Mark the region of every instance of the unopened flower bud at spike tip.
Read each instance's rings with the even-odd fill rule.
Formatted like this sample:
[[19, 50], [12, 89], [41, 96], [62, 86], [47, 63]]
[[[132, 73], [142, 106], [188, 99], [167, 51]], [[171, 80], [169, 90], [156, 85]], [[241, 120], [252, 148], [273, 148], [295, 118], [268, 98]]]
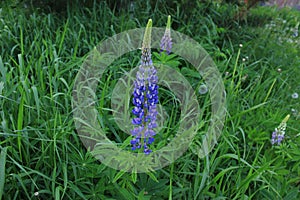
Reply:
[[147, 27], [152, 27], [152, 19], [149, 19], [147, 25]]
[[166, 28], [169, 29], [171, 28], [171, 17], [172, 16], [168, 15], [167, 25]]
[[290, 114], [289, 114], [283, 119], [282, 123], [286, 123], [289, 119], [290, 118]]
[[146, 27], [143, 41], [143, 47], [141, 48], [146, 48], [150, 49], [151, 47], [151, 37], [152, 23], [152, 19], [149, 19]]

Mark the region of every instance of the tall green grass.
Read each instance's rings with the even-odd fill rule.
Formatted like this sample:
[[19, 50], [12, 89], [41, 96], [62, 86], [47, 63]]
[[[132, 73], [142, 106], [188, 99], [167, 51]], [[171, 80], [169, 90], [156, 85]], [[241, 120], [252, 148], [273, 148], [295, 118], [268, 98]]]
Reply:
[[[187, 11], [184, 2], [169, 7], [165, 1], [144, 4], [141, 0], [134, 3], [134, 9], [129, 13], [108, 7], [105, 2], [96, 3], [91, 7], [69, 7], [62, 13], [45, 13], [20, 7], [12, 8], [3, 4], [0, 16], [0, 117], [0, 199], [175, 199], [299, 199], [300, 154], [299, 99], [290, 98], [293, 92], [300, 93], [299, 78], [300, 74], [299, 55], [299, 45], [284, 43], [278, 43], [276, 39], [280, 33], [265, 29], [264, 24], [254, 21], [263, 17], [266, 9], [272, 19], [282, 18], [288, 21], [274, 28], [280, 30], [284, 27], [293, 27], [299, 18], [299, 13], [283, 10], [278, 12], [272, 8], [255, 8], [246, 21], [238, 22], [233, 19], [235, 7], [228, 5], [220, 6], [214, 3], [197, 3]], [[156, 26], [165, 26], [165, 19], [170, 13], [173, 18], [173, 28], [196, 39], [213, 58], [222, 74], [227, 94], [227, 117], [221, 137], [212, 152], [203, 159], [199, 159], [194, 152], [195, 144], [201, 142], [201, 137], [196, 137], [194, 142], [185, 154], [169, 166], [150, 174], [131, 174], [119, 172], [100, 163], [85, 149], [78, 136], [73, 122], [71, 101], [74, 79], [87, 53], [101, 41], [117, 33], [133, 28], [144, 27], [148, 18], [152, 18]], [[135, 66], [139, 59], [137, 54], [125, 56], [111, 66], [107, 72], [107, 77], [111, 77], [102, 89], [110, 94], [119, 74]], [[286, 137], [282, 145], [272, 147], [270, 141], [272, 132], [286, 115], [291, 113], [291, 109], [297, 110], [288, 122]], [[178, 68], [184, 74], [196, 92], [203, 79], [194, 76], [189, 63], [179, 59], [181, 64]], [[107, 119], [103, 118], [100, 122], [118, 143], [127, 137]], [[210, 104], [208, 96], [196, 94], [207, 113]], [[176, 106], [172, 107], [175, 100], [171, 98], [162, 102], [170, 113], [176, 112]], [[169, 130], [176, 126], [176, 116], [168, 121]], [[105, 96], [101, 98], [100, 105], [109, 106], [109, 100]], [[199, 133], [205, 133], [206, 125]], [[244, 44], [241, 49], [238, 44]], [[191, 20], [190, 13], [195, 20]]]

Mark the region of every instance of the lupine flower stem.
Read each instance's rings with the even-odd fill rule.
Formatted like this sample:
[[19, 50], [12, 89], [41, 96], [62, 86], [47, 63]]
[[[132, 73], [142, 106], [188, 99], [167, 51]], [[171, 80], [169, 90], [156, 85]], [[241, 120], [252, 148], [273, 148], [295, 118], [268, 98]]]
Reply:
[[287, 124], [288, 118], [289, 120], [290, 115], [287, 115], [282, 121], [278, 127], [274, 129], [276, 130], [272, 133], [272, 135], [271, 141], [272, 145], [273, 145], [277, 143], [279, 145], [282, 141], [284, 139], [285, 131]]
[[171, 30], [171, 17], [169, 14], [168, 19], [166, 29], [164, 34], [161, 40], [160, 45], [161, 52], [165, 52], [164, 51], [168, 54], [172, 53], [171, 52], [172, 47]]
[[142, 45], [142, 50], [141, 63], [138, 71], [136, 75], [136, 79], [134, 83], [133, 102], [134, 107], [132, 112], [136, 117], [132, 119], [132, 124], [137, 126], [131, 131], [134, 138], [131, 141], [132, 146], [132, 150], [138, 149], [143, 150], [145, 154], [149, 154], [152, 150], [150, 150], [148, 145], [152, 144], [154, 140], [155, 131], [153, 129], [157, 127], [156, 120], [157, 113], [156, 109], [156, 105], [158, 102], [158, 84], [157, 86], [158, 79], [156, 70], [152, 62], [151, 55], [151, 36], [152, 20], [150, 19], [147, 24]]

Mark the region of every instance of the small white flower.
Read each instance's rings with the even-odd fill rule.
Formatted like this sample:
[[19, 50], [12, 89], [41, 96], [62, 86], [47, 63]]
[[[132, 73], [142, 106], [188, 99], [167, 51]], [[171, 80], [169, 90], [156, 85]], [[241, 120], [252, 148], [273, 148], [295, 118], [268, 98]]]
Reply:
[[239, 44], [239, 47], [242, 48], [244, 46], [241, 44]]
[[293, 108], [292, 107], [291, 111], [293, 114], [298, 112], [297, 111], [297, 110]]
[[293, 99], [297, 99], [299, 97], [298, 92], [297, 94], [296, 92], [291, 95], [291, 96]]
[[206, 94], [208, 91], [208, 89], [206, 85], [204, 84], [200, 85], [200, 86], [198, 90], [199, 93], [202, 94]]
[[35, 192], [34, 195], [34, 196], [38, 196], [39, 194], [39, 192]]
[[248, 77], [248, 74], [247, 74], [243, 76], [241, 80], [244, 82], [244, 80], [245, 82]]
[[245, 62], [246, 60], [246, 58], [242, 58], [242, 61]]

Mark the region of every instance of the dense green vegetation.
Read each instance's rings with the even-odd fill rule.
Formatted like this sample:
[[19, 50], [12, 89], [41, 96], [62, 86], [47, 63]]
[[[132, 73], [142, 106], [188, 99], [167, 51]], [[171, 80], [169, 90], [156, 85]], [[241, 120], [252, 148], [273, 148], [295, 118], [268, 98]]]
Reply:
[[[13, 1], [9, 3], [5, 1], [0, 3], [0, 183], [0, 199], [71, 199], [242, 199], [299, 199], [300, 171], [300, 104], [297, 96], [300, 92], [300, 41], [299, 30], [300, 12], [289, 9], [278, 10], [272, 7], [255, 7], [237, 18], [240, 7], [234, 4], [211, 2], [172, 1], [169, 5], [164, 0], [153, 3], [149, 1], [138, 1], [130, 5], [124, 3], [123, 9], [109, 1], [90, 2], [86, 5], [76, 6], [76, 3], [59, 10], [44, 9]], [[227, 114], [222, 134], [212, 152], [203, 159], [198, 158], [193, 149], [202, 137], [196, 137], [188, 150], [171, 165], [147, 174], [139, 174], [121, 173], [102, 164], [85, 149], [76, 131], [72, 113], [72, 93], [75, 77], [88, 52], [103, 40], [120, 32], [135, 28], [145, 27], [149, 18], [153, 19], [153, 26], [165, 27], [167, 15], [172, 15], [172, 29], [187, 35], [199, 42], [213, 59], [222, 75], [227, 95]], [[109, 97], [121, 72], [128, 71], [138, 64], [141, 52], [136, 51], [122, 57], [110, 66], [103, 80], [109, 80], [100, 84], [99, 89], [105, 96], [99, 96], [99, 109], [110, 106]], [[196, 75], [189, 63], [179, 58], [171, 58], [171, 67], [177, 68], [187, 79], [196, 91], [206, 82]], [[111, 140], [122, 144], [128, 136], [105, 116], [109, 111], [103, 111], [98, 122], [107, 130]], [[285, 138], [280, 145], [271, 145], [272, 132], [289, 113], [290, 117], [287, 123]], [[172, 94], [167, 92], [163, 87], [159, 90], [166, 95], [159, 100], [168, 113], [176, 113], [178, 108]], [[209, 121], [209, 93], [205, 94], [197, 93], [200, 105], [208, 111], [202, 120]], [[169, 128], [177, 125], [176, 116], [167, 121]], [[202, 132], [210, 125], [205, 123]], [[162, 135], [162, 140], [168, 138]]]

